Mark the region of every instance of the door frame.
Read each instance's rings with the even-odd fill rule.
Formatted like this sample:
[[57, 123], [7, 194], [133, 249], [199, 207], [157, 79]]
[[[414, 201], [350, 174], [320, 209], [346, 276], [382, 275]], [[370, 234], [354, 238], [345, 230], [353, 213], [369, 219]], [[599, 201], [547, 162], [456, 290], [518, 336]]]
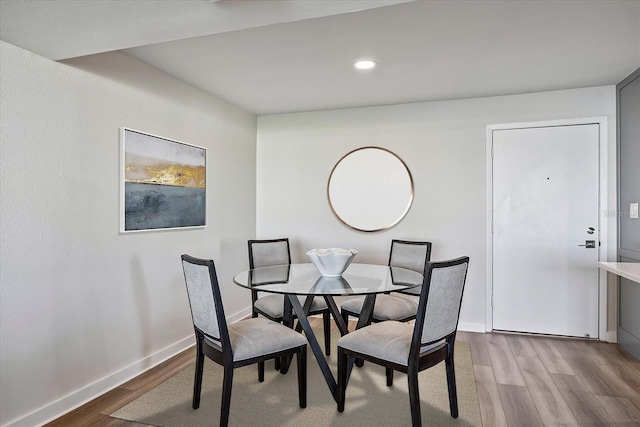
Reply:
[[[598, 261], [607, 260], [609, 238], [608, 233], [608, 221], [600, 214], [608, 211], [608, 120], [606, 116], [597, 117], [525, 122], [491, 124], [486, 126], [486, 264], [486, 302], [485, 331], [490, 333], [493, 329], [493, 237], [492, 233], [493, 215], [493, 132], [497, 130], [550, 127], [595, 124], [599, 125], [598, 157], [599, 161], [598, 180], [599, 184], [598, 193], [598, 224], [600, 245], [598, 249]], [[603, 341], [607, 338], [607, 277], [599, 269], [598, 280], [598, 339]]]

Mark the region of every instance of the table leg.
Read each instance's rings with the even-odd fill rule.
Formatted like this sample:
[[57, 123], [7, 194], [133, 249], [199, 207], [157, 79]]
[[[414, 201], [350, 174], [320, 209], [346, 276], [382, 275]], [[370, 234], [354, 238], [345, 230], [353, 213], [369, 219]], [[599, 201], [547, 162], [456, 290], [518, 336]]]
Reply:
[[357, 324], [356, 329], [359, 329], [370, 324], [372, 320], [374, 307], [376, 298], [376, 294], [366, 294], [365, 298]]
[[[325, 295], [324, 298], [331, 313], [342, 336], [346, 335], [348, 332], [348, 328], [341, 315], [339, 309], [336, 304], [332, 296], [328, 295]], [[307, 313], [309, 312], [312, 301], [313, 296], [308, 296], [305, 302], [304, 308]], [[296, 331], [300, 332], [303, 330], [299, 322], [296, 326]]]
[[[282, 358], [280, 371], [283, 375], [287, 373], [289, 368], [292, 361], [293, 356], [291, 355], [281, 357]], [[305, 319], [306, 319], [310, 310], [313, 300], [314, 296], [307, 296], [304, 303], [303, 310], [305, 314]], [[285, 308], [292, 309], [291, 299], [285, 297]], [[301, 332], [303, 328], [299, 320], [295, 327], [295, 332]], [[289, 313], [291, 320], [289, 327], [293, 328], [293, 314]]]
[[288, 327], [293, 329], [293, 323], [294, 323], [292, 307], [290, 301], [286, 298], [284, 298], [283, 319], [283, 324]]
[[336, 381], [329, 367], [323, 352], [307, 318], [304, 309], [295, 295], [287, 295], [295, 312], [298, 317], [298, 323], [304, 331], [307, 339], [319, 365], [323, 375], [331, 393], [335, 400], [337, 397], [337, 386]]
[[[306, 297], [305, 302], [303, 308], [305, 313], [306, 313], [305, 317], [308, 316], [311, 306], [313, 302], [314, 296], [310, 295]], [[300, 332], [302, 331], [302, 327], [299, 321], [295, 328], [296, 332]]]
[[331, 295], [324, 296], [325, 301], [340, 332], [341, 336], [347, 335], [348, 331], [348, 326], [341, 315], [339, 310], [332, 296]]

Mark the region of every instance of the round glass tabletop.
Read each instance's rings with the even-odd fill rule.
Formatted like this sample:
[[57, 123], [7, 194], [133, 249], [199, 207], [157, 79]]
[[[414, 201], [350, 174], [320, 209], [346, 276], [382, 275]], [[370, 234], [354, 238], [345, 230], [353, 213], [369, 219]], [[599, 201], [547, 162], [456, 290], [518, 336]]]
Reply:
[[303, 295], [361, 295], [382, 293], [408, 289], [422, 285], [424, 276], [416, 272], [400, 268], [368, 264], [351, 264], [341, 277], [323, 277], [311, 263], [299, 264], [282, 265], [259, 268], [242, 272], [234, 276], [234, 283], [245, 288], [273, 293]]

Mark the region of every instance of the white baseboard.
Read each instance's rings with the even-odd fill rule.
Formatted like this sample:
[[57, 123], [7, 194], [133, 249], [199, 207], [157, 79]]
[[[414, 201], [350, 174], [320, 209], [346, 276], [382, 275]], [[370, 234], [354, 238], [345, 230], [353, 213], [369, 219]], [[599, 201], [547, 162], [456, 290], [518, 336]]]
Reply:
[[618, 342], [617, 337], [617, 332], [615, 331], [608, 331], [606, 335], [606, 341], [610, 343], [616, 343]]
[[120, 370], [71, 393], [28, 414], [9, 422], [1, 427], [22, 427], [43, 425], [85, 404], [99, 396], [119, 386], [194, 345], [194, 336], [191, 335], [179, 341]]
[[[67, 395], [30, 413], [1, 426], [4, 427], [28, 427], [47, 423], [85, 404], [99, 396], [119, 386], [185, 350], [194, 344], [194, 336], [190, 335], [183, 339], [118, 371]], [[233, 314], [227, 318], [228, 323], [232, 323], [252, 315], [250, 306]]]
[[462, 331], [471, 332], [485, 333], [486, 332], [484, 323], [468, 322], [459, 322], [458, 326], [458, 330]]

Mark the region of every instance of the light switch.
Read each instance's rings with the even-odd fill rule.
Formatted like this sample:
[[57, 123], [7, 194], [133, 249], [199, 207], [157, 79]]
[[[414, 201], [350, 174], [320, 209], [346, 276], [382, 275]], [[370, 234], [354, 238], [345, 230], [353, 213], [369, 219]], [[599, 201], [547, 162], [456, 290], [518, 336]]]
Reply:
[[639, 217], [639, 203], [630, 203], [629, 214], [630, 218], [633, 219], [638, 219]]

